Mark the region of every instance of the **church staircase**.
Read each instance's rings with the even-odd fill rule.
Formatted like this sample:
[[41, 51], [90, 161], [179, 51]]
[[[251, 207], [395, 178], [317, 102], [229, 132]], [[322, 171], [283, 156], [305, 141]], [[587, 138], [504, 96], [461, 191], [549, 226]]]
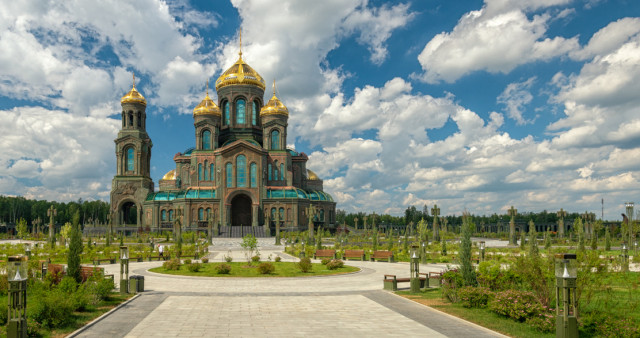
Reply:
[[264, 227], [260, 226], [220, 226], [220, 233], [219, 237], [236, 238], [241, 238], [248, 234], [252, 234], [257, 238], [262, 238], [271, 237], [264, 233]]

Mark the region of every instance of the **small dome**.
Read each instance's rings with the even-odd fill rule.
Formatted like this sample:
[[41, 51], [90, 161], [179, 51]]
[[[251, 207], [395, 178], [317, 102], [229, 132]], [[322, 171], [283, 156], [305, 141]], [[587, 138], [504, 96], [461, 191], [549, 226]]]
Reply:
[[138, 103], [146, 106], [147, 102], [143, 95], [138, 92], [135, 87], [135, 74], [133, 77], [133, 85], [131, 90], [125, 95], [121, 98], [121, 104], [130, 103]]
[[267, 104], [262, 107], [260, 111], [260, 116], [273, 115], [283, 115], [288, 116], [288, 110], [284, 104], [278, 99], [275, 94], [272, 97], [267, 103]]
[[174, 180], [176, 179], [175, 170], [171, 170], [165, 174], [162, 179], [163, 180]]
[[308, 169], [307, 170], [307, 174], [308, 180], [319, 180], [319, 179], [316, 173]]
[[207, 115], [211, 115], [222, 116], [221, 112], [218, 106], [212, 100], [207, 93], [205, 98], [194, 108], [193, 112], [193, 116]]
[[216, 90], [229, 85], [246, 84], [257, 86], [263, 90], [265, 89], [265, 83], [262, 77], [251, 67], [243, 61], [241, 52], [238, 60], [216, 80]]

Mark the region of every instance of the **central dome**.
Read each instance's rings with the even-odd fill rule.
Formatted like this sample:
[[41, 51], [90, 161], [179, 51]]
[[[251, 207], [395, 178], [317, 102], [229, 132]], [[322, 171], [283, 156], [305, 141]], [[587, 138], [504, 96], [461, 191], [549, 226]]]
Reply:
[[231, 85], [242, 84], [256, 85], [263, 90], [265, 89], [265, 83], [262, 77], [251, 67], [243, 61], [241, 51], [239, 54], [239, 59], [216, 80], [216, 91], [223, 87]]

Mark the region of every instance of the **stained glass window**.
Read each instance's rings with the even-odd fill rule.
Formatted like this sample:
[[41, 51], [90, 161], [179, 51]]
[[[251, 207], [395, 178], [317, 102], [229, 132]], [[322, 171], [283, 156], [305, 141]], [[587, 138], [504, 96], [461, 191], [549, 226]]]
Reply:
[[210, 165], [209, 176], [209, 180], [213, 181], [215, 176], [214, 171], [214, 165], [212, 162]]
[[272, 165], [270, 164], [268, 164], [268, 180], [272, 180]]
[[167, 221], [167, 214], [166, 210], [162, 210], [161, 215], [161, 220], [163, 221]]
[[236, 172], [237, 183], [237, 187], [246, 187], [246, 157], [243, 155], [239, 155], [236, 159], [236, 166], [237, 174]]
[[207, 181], [209, 176], [207, 171], [208, 169], [208, 161], [205, 160], [203, 168], [203, 180]]
[[203, 179], [203, 167], [201, 163], [199, 164], [198, 165], [198, 178], [201, 182]]
[[252, 108], [252, 123], [253, 125], [257, 125], [257, 113], [258, 107], [257, 109], [258, 103], [255, 101], [253, 101]]
[[127, 171], [134, 171], [134, 149], [131, 147], [127, 149], [126, 154], [126, 165]]
[[226, 166], [226, 179], [227, 187], [233, 187], [233, 168], [231, 163], [227, 163]]
[[207, 150], [211, 149], [211, 133], [209, 130], [205, 130], [202, 134], [202, 143], [201, 147], [203, 150]]
[[281, 164], [280, 167], [281, 180], [285, 180], [285, 175], [284, 164]]
[[204, 210], [203, 208], [199, 208], [198, 213], [198, 220], [202, 221], [203, 219], [204, 221]]
[[279, 131], [277, 130], [273, 130], [271, 133], [271, 148], [272, 150], [276, 150], [280, 148], [279, 143]]
[[250, 167], [250, 184], [252, 188], [258, 187], [257, 186], [257, 165], [256, 163], [252, 163]]
[[280, 220], [283, 221], [285, 220], [284, 208], [280, 208], [279, 211]]
[[229, 102], [225, 102], [224, 105], [224, 122], [223, 120], [224, 125], [229, 125], [230, 123], [230, 117], [229, 106]]
[[239, 124], [244, 124], [245, 122], [245, 100], [241, 99], [239, 99], [236, 103], [236, 123]]
[[172, 221], [174, 220], [174, 212], [175, 211], [171, 210], [169, 212], [169, 220]]

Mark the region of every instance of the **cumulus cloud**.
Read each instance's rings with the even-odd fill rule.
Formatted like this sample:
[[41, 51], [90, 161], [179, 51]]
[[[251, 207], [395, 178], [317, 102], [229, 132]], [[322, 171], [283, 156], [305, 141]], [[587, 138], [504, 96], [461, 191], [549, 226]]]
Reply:
[[498, 97], [497, 102], [504, 105], [508, 116], [517, 122], [518, 125], [522, 125], [532, 123], [534, 120], [528, 120], [523, 117], [524, 108], [532, 101], [533, 96], [530, 92], [531, 87], [536, 78], [532, 77], [527, 80], [522, 82], [509, 84], [505, 89]]

